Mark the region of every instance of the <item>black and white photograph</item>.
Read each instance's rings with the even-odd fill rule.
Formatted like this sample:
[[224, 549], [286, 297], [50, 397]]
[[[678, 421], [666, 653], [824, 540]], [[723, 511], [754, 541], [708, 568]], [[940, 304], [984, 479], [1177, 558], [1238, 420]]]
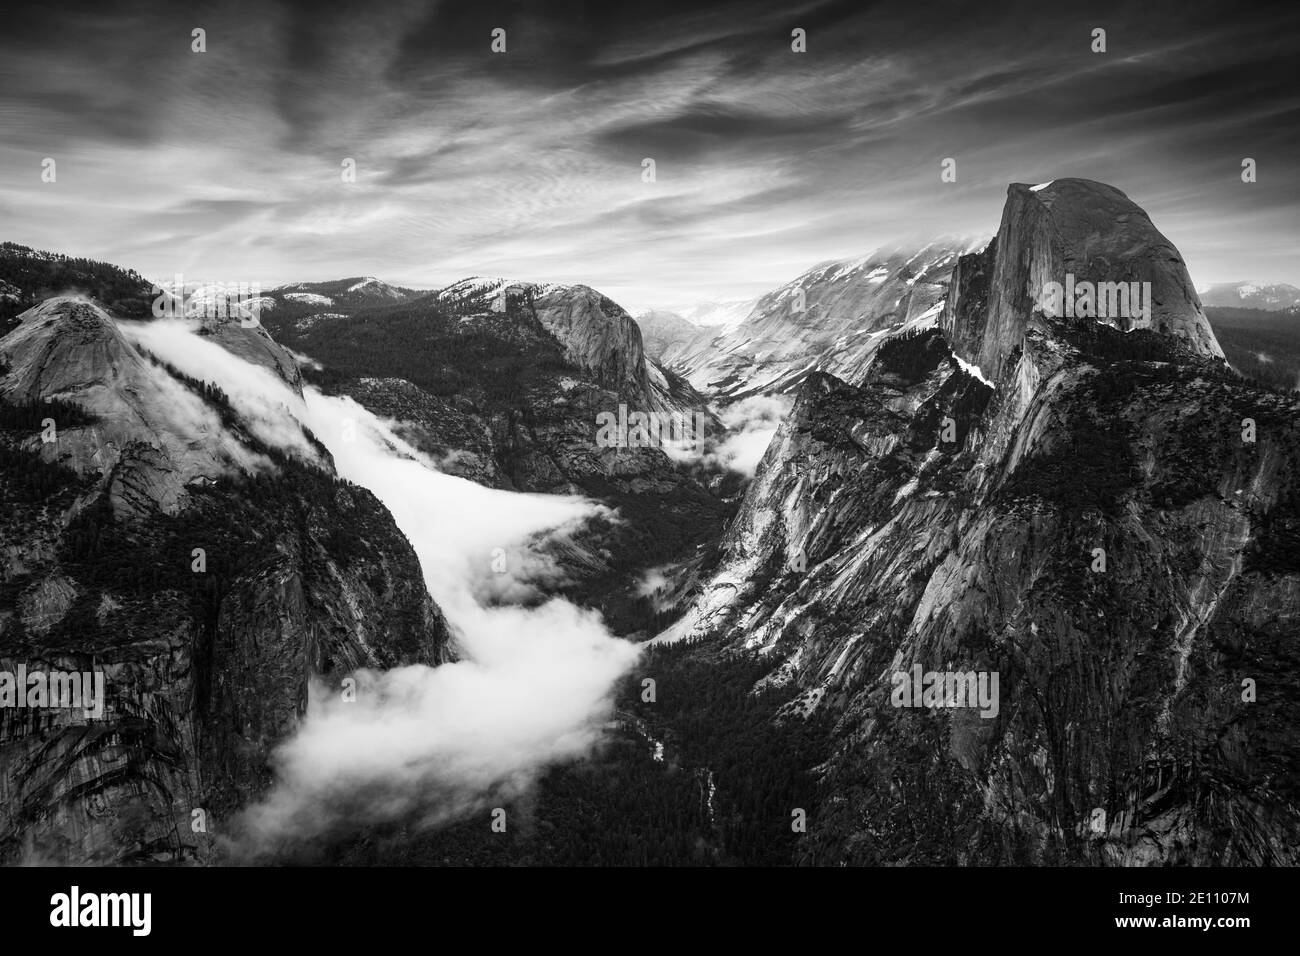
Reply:
[[[0, 865], [13, 882], [44, 888], [22, 919], [36, 928], [96, 930], [78, 940], [157, 936], [169, 912], [162, 894], [201, 878], [218, 888], [308, 882], [314, 907], [403, 870], [431, 895], [462, 880], [446, 870], [514, 870], [528, 892], [594, 892], [588, 871], [680, 871], [645, 881], [657, 894], [728, 887], [752, 900], [766, 878], [717, 870], [832, 870], [837, 885], [863, 895], [930, 872], [936, 895], [1014, 879], [1024, 892], [1050, 892], [1056, 880], [1110, 880], [1034, 903], [1037, 919], [1084, 915], [1108, 937], [1251, 939], [1252, 889], [1300, 865], [1300, 7], [1189, 1], [1119, 4], [851, 2], [852, 0], [375, 0], [9, 2], [0, 14]], [[832, 877], [779, 876], [782, 895]]]

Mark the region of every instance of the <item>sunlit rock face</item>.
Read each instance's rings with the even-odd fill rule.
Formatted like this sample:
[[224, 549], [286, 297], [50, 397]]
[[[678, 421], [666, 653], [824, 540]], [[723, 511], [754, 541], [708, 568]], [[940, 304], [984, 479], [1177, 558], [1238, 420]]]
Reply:
[[[1153, 225], [1147, 213], [1114, 187], [1084, 179], [1060, 179], [1041, 186], [1011, 184], [996, 239], [982, 252], [962, 257], [950, 286], [941, 324], [958, 354], [995, 379], [1002, 371], [1038, 311], [1048, 283], [1138, 283], [1146, 309], [1131, 301], [1121, 315], [1092, 315], [1093, 319], [1126, 331], [1143, 327], [1173, 337], [1197, 356], [1223, 358], [1180, 253]], [[980, 275], [983, 297], [972, 295], [971, 275]]]
[[537, 295], [533, 306], [542, 325], [564, 345], [567, 357], [580, 367], [591, 372], [602, 386], [622, 391], [644, 391], [648, 389], [646, 365], [640, 329], [628, 313], [615, 303], [587, 286], [556, 287]]

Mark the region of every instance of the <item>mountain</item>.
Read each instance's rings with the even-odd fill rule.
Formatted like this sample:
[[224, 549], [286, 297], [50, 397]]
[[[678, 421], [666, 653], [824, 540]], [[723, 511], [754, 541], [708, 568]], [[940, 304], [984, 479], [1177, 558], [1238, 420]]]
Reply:
[[1207, 307], [1227, 307], [1277, 311], [1300, 306], [1300, 289], [1286, 283], [1270, 284], [1240, 282], [1214, 284], [1198, 291], [1203, 305]]
[[[527, 492], [581, 494], [605, 503], [617, 517], [588, 525], [575, 541], [574, 553], [559, 558], [571, 577], [565, 596], [598, 608], [622, 633], [640, 633], [653, 616], [653, 602], [637, 585], [642, 571], [693, 552], [716, 535], [733, 510], [742, 478], [707, 466], [707, 451], [726, 436], [704, 399], [682, 377], [646, 358], [639, 328], [622, 307], [589, 286], [514, 282], [500, 278], [470, 277], [418, 298], [380, 307], [330, 307], [337, 312], [317, 316], [316, 305], [287, 301], [262, 318], [278, 342], [324, 366], [304, 374], [327, 393], [347, 395], [395, 423], [397, 434], [435, 459], [440, 470], [495, 487]], [[605, 447], [598, 441], [601, 416], [618, 416], [621, 409], [688, 421], [705, 432], [698, 448], [677, 451], [656, 441], [642, 447]]]
[[[591, 759], [550, 768], [508, 811], [530, 822], [504, 840], [476, 820], [418, 833], [398, 820], [304, 850], [327, 862], [1293, 865], [1300, 862], [1298, 679], [1292, 640], [1300, 609], [1300, 397], [1241, 378], [1240, 355], [1294, 315], [1203, 307], [1178, 253], [1139, 206], [1106, 184], [1073, 179], [1010, 187], [997, 236], [983, 245], [951, 240], [821, 265], [753, 303], [742, 320], [698, 331], [686, 312], [646, 319], [675, 367], [656, 359], [639, 322], [595, 288], [473, 277], [432, 292], [389, 296], [358, 279], [280, 287], [262, 298], [262, 328], [210, 314], [215, 289], [191, 298], [192, 347], [212, 366], [233, 361], [250, 380], [232, 395], [150, 352], [168, 322], [128, 322], [104, 301], [133, 274], [97, 263], [75, 264], [98, 287], [28, 305], [0, 342], [0, 670], [100, 667], [109, 677], [105, 719], [0, 708], [0, 862], [218, 862], [220, 842], [188, 825], [196, 807], [221, 825], [269, 785], [269, 755], [302, 718], [309, 679], [453, 658], [456, 641], [425, 587], [413, 550], [378, 500], [337, 477], [329, 454], [294, 414], [309, 387], [363, 403], [444, 470], [496, 488], [593, 497], [606, 511], [552, 546], [563, 577], [549, 586], [630, 639], [650, 639], [637, 669], [611, 691], [616, 715]], [[708, 411], [703, 388], [724, 405], [780, 391], [794, 401], [749, 484], [710, 463], [715, 444], [682, 457], [666, 447], [607, 447], [597, 440], [597, 418], [621, 408], [703, 416], [717, 442], [734, 439]], [[19, 252], [0, 290], [5, 302], [40, 297], [68, 262]], [[791, 808], [807, 811], [807, 833], [791, 830]], [[911, 694], [934, 674], [948, 687]]]
[[888, 332], [934, 325], [947, 294], [947, 284], [952, 267], [969, 242], [945, 238], [920, 248], [885, 248], [856, 259], [823, 263], [759, 299], [744, 321], [719, 333], [700, 335], [672, 353], [671, 366], [696, 388], [724, 402], [761, 394], [793, 391], [816, 370], [847, 375], [864, 364]]
[[[262, 319], [278, 340], [325, 364], [331, 387], [367, 379], [401, 379], [425, 392], [427, 449], [438, 456], [456, 455], [446, 466], [455, 472], [461, 460], [476, 475], [519, 490], [554, 491], [585, 488], [590, 481], [636, 482], [671, 465], [660, 448], [600, 449], [595, 442], [597, 415], [626, 405], [631, 409], [688, 416], [702, 413], [711, 427], [720, 428], [701, 397], [679, 376], [645, 357], [639, 328], [625, 310], [590, 287], [515, 282], [473, 276], [418, 298], [380, 308], [335, 306], [340, 312], [298, 317], [319, 305], [289, 300]], [[378, 398], [374, 384], [360, 383], [371, 401]], [[525, 419], [546, 425], [517, 429]], [[409, 387], [396, 387], [411, 398]], [[479, 419], [470, 425], [464, 415]]]
[[372, 277], [353, 277], [343, 279], [318, 282], [299, 282], [275, 288], [269, 294], [276, 299], [323, 306], [342, 306], [354, 308], [383, 305], [404, 301], [422, 294], [416, 290], [390, 285]]
[[733, 330], [751, 313], [755, 304], [755, 300], [724, 300], [699, 303], [685, 307], [646, 310], [635, 317], [643, 333], [647, 354], [664, 365], [670, 366], [680, 358], [706, 346], [714, 337]]
[[[0, 673], [100, 670], [105, 678], [106, 704], [103, 716], [89, 721], [81, 711], [0, 708], [0, 861], [99, 864], [213, 861], [223, 823], [269, 786], [271, 753], [296, 727], [305, 709], [310, 678], [333, 682], [358, 668], [441, 662], [453, 654], [449, 629], [425, 587], [417, 558], [385, 507], [370, 493], [338, 478], [327, 450], [287, 412], [252, 415], [219, 387], [186, 375], [149, 353], [150, 324], [122, 322], [86, 296], [59, 296], [24, 311], [0, 349]], [[262, 330], [212, 319], [200, 334], [242, 360], [241, 367], [282, 377], [286, 404], [301, 395], [294, 361]], [[206, 813], [206, 832], [191, 827], [196, 809]]]
[[708, 409], [706, 399], [673, 371], [647, 354], [639, 325], [621, 306], [597, 291], [583, 285], [539, 284], [473, 277], [459, 281], [433, 294], [431, 301], [468, 322], [488, 320], [518, 302], [564, 350], [565, 360], [592, 378], [601, 387], [612, 391], [633, 408], [670, 415], [702, 414], [715, 430], [721, 425]]
[[253, 471], [269, 463], [264, 454], [221, 420], [221, 415], [132, 346], [115, 321], [86, 298], [58, 296], [22, 314], [20, 326], [0, 341], [4, 365], [0, 396], [13, 405], [38, 409], [46, 402], [69, 402], [75, 424], [64, 425], [53, 443], [35, 442], [42, 461], [108, 480], [105, 489], [115, 514], [163, 512], [174, 515], [192, 485], [234, 473]]
[[138, 273], [103, 262], [38, 250], [12, 242], [2, 242], [0, 246], [0, 336], [11, 330], [18, 315], [44, 300], [62, 294], [72, 294], [84, 296], [127, 318], [146, 318], [153, 298], [152, 285]]
[[680, 307], [673, 310], [693, 325], [703, 329], [714, 328], [721, 332], [730, 331], [747, 317], [753, 309], [756, 300], [750, 299], [734, 299], [732, 300], [711, 300], [692, 304], [688, 307]]
[[505, 280], [485, 280], [476, 277], [458, 282], [434, 293], [431, 300], [466, 319], [489, 316], [506, 308], [505, 296], [524, 300], [538, 323], [562, 345], [567, 361], [592, 376], [598, 385], [615, 391], [644, 408], [656, 404], [650, 388], [650, 378], [639, 328], [629, 314], [614, 302], [589, 287], [509, 282]]
[[958, 354], [997, 381], [1025, 332], [1044, 314], [1040, 297], [1050, 284], [1079, 288], [1086, 283], [1137, 284], [1137, 298], [1145, 300], [1145, 314], [1130, 300], [1127, 309], [1102, 306], [1099, 292], [1095, 312], [1118, 311], [1128, 314], [1098, 316], [1097, 321], [1125, 332], [1150, 328], [1180, 342], [1195, 354], [1222, 359], [1222, 353], [1202, 309], [1180, 254], [1152, 224], [1145, 212], [1114, 187], [1081, 179], [1063, 179], [1032, 187], [1020, 183], [1011, 185], [997, 236], [981, 253], [963, 257], [953, 275], [942, 323]]
[[[666, 574], [680, 617], [656, 640], [705, 661], [758, 652], [766, 664], [753, 690], [789, 688], [780, 723], [818, 721], [829, 730], [829, 753], [804, 766], [820, 783], [795, 859], [817, 864], [1295, 864], [1300, 861], [1299, 720], [1290, 704], [1300, 686], [1291, 643], [1300, 601], [1300, 401], [1244, 381], [1227, 368], [1177, 252], [1119, 189], [1083, 180], [1060, 180], [1042, 187], [1011, 185], [997, 239], [954, 263], [937, 322], [897, 330], [842, 376], [810, 371], [716, 551]], [[1154, 292], [1149, 318], [1054, 316], [1039, 310], [1030, 293], [1068, 270], [1084, 281], [1145, 280]], [[940, 694], [911, 696], [914, 676], [956, 674], [995, 688], [986, 707]]]
[[664, 361], [665, 353], [674, 347], [689, 341], [701, 333], [702, 329], [674, 311], [648, 310], [637, 315], [634, 319], [641, 331], [645, 352], [657, 361]]

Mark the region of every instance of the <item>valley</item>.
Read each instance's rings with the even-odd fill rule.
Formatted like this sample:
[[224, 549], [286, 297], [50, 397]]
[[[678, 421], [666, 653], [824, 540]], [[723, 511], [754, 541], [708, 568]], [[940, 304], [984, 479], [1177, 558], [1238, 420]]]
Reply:
[[[1012, 186], [992, 240], [946, 239], [820, 265], [756, 300], [712, 327], [658, 313], [652, 350], [627, 310], [591, 287], [474, 277], [428, 292], [361, 277], [269, 289], [256, 327], [202, 314], [150, 321], [151, 287], [134, 271], [4, 245], [0, 353], [0, 659], [104, 670], [106, 715], [0, 713], [0, 857], [7, 862], [372, 865], [1283, 865], [1299, 863], [1295, 625], [1300, 616], [1300, 395], [1245, 361], [1265, 348], [1281, 365], [1289, 333], [1244, 309], [1203, 307], [1179, 254], [1139, 206], [1112, 185], [1067, 178]], [[1116, 282], [1147, 288], [1142, 314], [1062, 314], [1041, 305], [1052, 284]], [[895, 699], [899, 675], [982, 675], [969, 708]], [[764, 449], [752, 471], [717, 453], [762, 416]], [[683, 454], [655, 440], [648, 423], [688, 421], [707, 437]]]

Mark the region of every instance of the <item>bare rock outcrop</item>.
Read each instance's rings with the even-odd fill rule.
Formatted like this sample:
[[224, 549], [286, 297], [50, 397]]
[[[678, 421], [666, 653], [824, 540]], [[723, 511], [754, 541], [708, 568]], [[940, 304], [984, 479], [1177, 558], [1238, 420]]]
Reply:
[[[1217, 359], [1224, 358], [1178, 250], [1157, 230], [1147, 213], [1115, 187], [1083, 179], [1061, 179], [1039, 186], [1011, 184], [996, 239], [983, 251], [963, 257], [955, 273], [940, 322], [958, 354], [996, 381], [1022, 341], [1024, 332], [1044, 314], [1041, 305], [1049, 282], [1061, 285], [1136, 283], [1146, 300], [1141, 310], [1133, 301], [1119, 314], [1086, 316], [1124, 331], [1147, 329], [1172, 337], [1194, 354]], [[969, 294], [972, 273], [981, 276], [983, 291], [978, 297]]]

